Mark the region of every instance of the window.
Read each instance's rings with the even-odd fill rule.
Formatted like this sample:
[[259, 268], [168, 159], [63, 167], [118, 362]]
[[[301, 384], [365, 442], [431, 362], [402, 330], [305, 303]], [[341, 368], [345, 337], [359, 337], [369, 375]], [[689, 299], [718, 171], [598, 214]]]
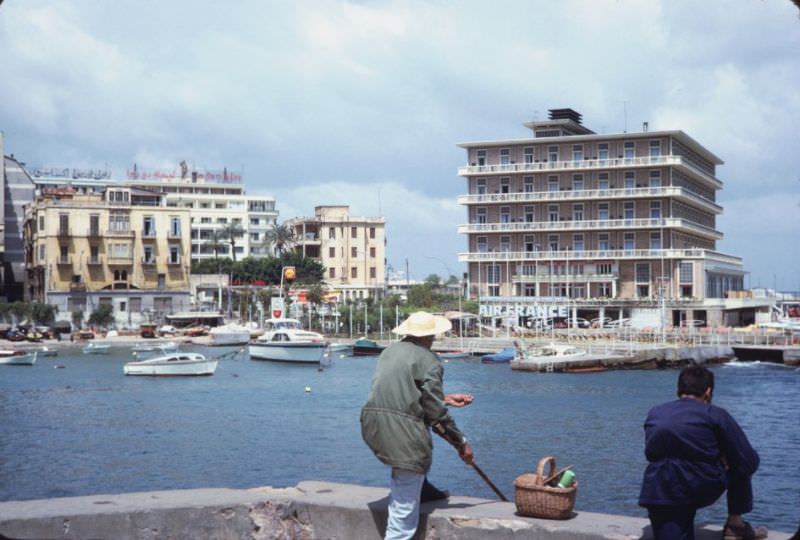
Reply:
[[476, 153], [476, 157], [477, 165], [480, 166], [485, 166], [486, 164], [486, 154], [487, 156], [486, 150], [477, 150]]
[[161, 290], [165, 289], [166, 278], [166, 274], [158, 274], [157, 277], [157, 287], [160, 291]]
[[608, 143], [599, 143], [598, 146], [598, 158], [601, 160], [607, 160], [609, 157], [609, 148]]
[[476, 242], [477, 247], [477, 251], [480, 253], [486, 253], [487, 251], [487, 238], [485, 237], [477, 237]]
[[155, 229], [155, 221], [153, 216], [143, 216], [142, 232], [143, 236], [148, 238], [156, 236]]
[[584, 186], [583, 180], [583, 175], [581, 174], [577, 174], [573, 176], [573, 190], [580, 191], [578, 190], [583, 190]]
[[582, 221], [584, 218], [584, 206], [581, 202], [581, 204], [573, 204], [573, 214], [572, 219], [575, 221]]
[[637, 297], [645, 298], [650, 296], [650, 263], [638, 263], [635, 265], [636, 289]]
[[524, 209], [524, 216], [525, 222], [529, 223], [534, 221], [534, 207], [532, 206], [525, 206]]
[[181, 223], [179, 217], [171, 217], [170, 228], [170, 235], [174, 237], [179, 237], [181, 234]]
[[558, 160], [558, 147], [556, 146], [552, 146], [548, 147], [548, 160], [551, 162], [557, 162]]
[[476, 193], [480, 195], [482, 195], [486, 194], [486, 179], [482, 178], [481, 179], [477, 179], [476, 184]]
[[607, 298], [611, 297], [611, 285], [608, 283], [600, 283], [598, 286], [598, 293], [599, 297], [603, 298]]
[[210, 224], [212, 221], [211, 217], [201, 217], [201, 224]]
[[217, 219], [217, 223], [223, 224], [227, 224], [228, 221], [227, 218], [223, 217], [218, 217]]
[[254, 242], [258, 242], [259, 240], [259, 233], [255, 232], [249, 234], [250, 241]]
[[225, 209], [225, 204], [220, 202], [216, 202], [215, 204], [215, 208], [218, 209]]
[[501, 178], [500, 183], [500, 193], [507, 194], [509, 193], [510, 189], [510, 179], [506, 177], [507, 178]]
[[147, 263], [151, 263], [155, 262], [154, 260], [153, 247], [149, 245], [145, 245], [143, 249], [143, 262]]
[[528, 176], [524, 177], [524, 189], [523, 187], [524, 192], [529, 193], [533, 192], [534, 190], [534, 180], [532, 176]]
[[525, 236], [524, 238], [525, 250], [527, 252], [533, 252], [534, 250], [534, 237], [532, 236]]
[[371, 239], [375, 239], [376, 235], [376, 228], [374, 227], [370, 227], [369, 232], [369, 238]]
[[558, 205], [548, 205], [548, 218], [550, 222], [555, 222], [559, 220], [559, 216]]
[[510, 221], [510, 208], [508, 207], [501, 207], [500, 212], [500, 223], [509, 223]]
[[375, 258], [376, 256], [376, 249], [375, 247], [371, 247], [369, 248], [370, 258]]
[[127, 305], [125, 301], [120, 301], [119, 306], [119, 311], [121, 312], [125, 312], [127, 307]]
[[635, 213], [635, 206], [633, 202], [624, 202], [624, 208], [623, 215], [624, 219], [629, 220], [634, 219]]
[[609, 250], [609, 235], [606, 233], [600, 233], [598, 237], [598, 250], [604, 251]]
[[100, 216], [97, 214], [91, 214], [90, 217], [90, 230], [89, 232], [91, 236], [98, 236], [100, 233]]
[[352, 247], [351, 248], [351, 257], [356, 258], [358, 255], [358, 248], [354, 246]]
[[661, 219], [661, 201], [650, 201], [650, 219]]
[[661, 175], [660, 171], [656, 170], [657, 171], [650, 171], [649, 176], [649, 187], [656, 188], [661, 187]]
[[45, 254], [46, 256], [45, 248], [45, 244], [40, 244], [39, 247], [39, 261], [42, 262], [46, 259]]
[[179, 248], [176, 246], [171, 246], [169, 250], [169, 263], [172, 264], [176, 264], [180, 263], [180, 255]]
[[331, 246], [330, 248], [329, 246], [329, 258], [335, 258], [335, 247]]
[[69, 216], [66, 214], [59, 214], [59, 234], [69, 234]]
[[689, 298], [693, 296], [693, 263], [689, 262], [681, 262], [679, 268], [679, 280], [681, 297]]
[[351, 238], [355, 239], [356, 237], [357, 239], [357, 227], [351, 227]]
[[489, 296], [499, 296], [499, 285], [500, 281], [501, 269], [499, 265], [493, 264], [487, 267], [487, 281], [490, 285], [489, 286]]
[[558, 239], [558, 235], [549, 235], [548, 238], [548, 245], [549, 249], [551, 252], [555, 252], [559, 250]]
[[45, 220], [44, 216], [39, 216], [39, 219], [38, 224], [39, 222], [38, 230], [41, 232], [45, 232]]
[[139, 297], [130, 297], [129, 300], [129, 307], [131, 313], [136, 313], [141, 312], [141, 305], [142, 299]]
[[624, 233], [624, 251], [633, 251], [635, 248], [635, 233]]
[[356, 278], [358, 277], [357, 267], [351, 267], [350, 277], [355, 279]]
[[608, 275], [612, 274], [612, 264], [608, 263], [601, 263], [596, 265], [596, 273], [600, 275]]
[[332, 279], [336, 277], [336, 269], [333, 267], [332, 267], [328, 269], [329, 277], [330, 278]]
[[658, 232], [650, 232], [650, 250], [659, 250], [662, 248], [661, 243], [661, 234]]
[[558, 190], [558, 177], [556, 176], [549, 176], [548, 179], [548, 191], [553, 192], [559, 191]]
[[377, 275], [376, 271], [376, 267], [370, 267], [370, 273], [369, 275], [370, 279], [376, 279], [376, 275]]
[[115, 270], [114, 273], [114, 281], [127, 281], [127, 270]]
[[584, 249], [584, 236], [581, 234], [575, 234], [573, 237], [573, 250], [576, 251], [583, 251]]
[[605, 221], [609, 219], [609, 203], [599, 203], [598, 208], [598, 220]]
[[523, 149], [524, 155], [524, 163], [528, 164], [534, 162], [534, 148], [530, 147], [527, 147]]
[[623, 156], [628, 164], [635, 156], [635, 142], [624, 142], [624, 152]]
[[603, 190], [608, 190], [609, 188], [609, 178], [608, 173], [599, 173], [598, 178], [598, 189]]
[[486, 223], [486, 218], [487, 210], [485, 207], [481, 207], [476, 209], [476, 221], [478, 224], [482, 224]]
[[624, 188], [627, 189], [633, 189], [635, 186], [635, 173], [630, 171], [624, 173]]
[[110, 258], [125, 259], [130, 258], [130, 245], [126, 243], [111, 243], [108, 250]]
[[510, 251], [510, 237], [508, 236], [501, 236], [500, 241], [500, 251], [506, 253]]
[[652, 157], [657, 157], [661, 155], [660, 146], [660, 141], [656, 140], [654, 141], [650, 141], [649, 144], [649, 155], [652, 159]]
[[510, 150], [508, 149], [501, 149], [499, 153], [500, 159], [500, 164], [503, 165], [508, 165], [510, 162]]
[[336, 238], [336, 234], [335, 227], [329, 227], [328, 230], [328, 238], [330, 239], [334, 239]]
[[572, 160], [575, 161], [582, 161], [583, 159], [583, 146], [581, 145], [573, 145], [572, 152]]

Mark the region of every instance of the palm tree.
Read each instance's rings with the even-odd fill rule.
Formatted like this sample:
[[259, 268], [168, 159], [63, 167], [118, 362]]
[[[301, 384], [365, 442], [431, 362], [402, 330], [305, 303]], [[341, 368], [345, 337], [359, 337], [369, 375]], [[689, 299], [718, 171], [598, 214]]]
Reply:
[[220, 232], [223, 238], [230, 244], [231, 248], [233, 262], [236, 263], [236, 240], [244, 235], [245, 232], [241, 224], [237, 221], [232, 221], [224, 226]]
[[296, 242], [296, 237], [293, 229], [289, 226], [285, 224], [273, 224], [272, 228], [265, 233], [265, 242], [274, 248], [276, 254], [279, 258], [283, 253], [285, 248], [290, 247]]

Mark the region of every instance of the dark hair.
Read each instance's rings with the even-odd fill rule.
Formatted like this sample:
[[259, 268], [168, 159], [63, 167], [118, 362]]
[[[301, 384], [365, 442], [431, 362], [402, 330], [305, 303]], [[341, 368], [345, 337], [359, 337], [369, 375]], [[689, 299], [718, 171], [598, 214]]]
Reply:
[[691, 395], [701, 397], [708, 388], [714, 389], [714, 375], [708, 368], [698, 365], [691, 365], [681, 370], [678, 380], [677, 391], [678, 395]]

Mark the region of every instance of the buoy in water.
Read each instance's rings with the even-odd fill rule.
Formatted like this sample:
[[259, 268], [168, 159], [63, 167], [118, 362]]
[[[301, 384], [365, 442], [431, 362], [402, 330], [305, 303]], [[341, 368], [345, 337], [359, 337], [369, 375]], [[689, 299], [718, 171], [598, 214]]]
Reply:
[[311, 391], [311, 387], [309, 386], [305, 386], [305, 391], [306, 393], [310, 393]]

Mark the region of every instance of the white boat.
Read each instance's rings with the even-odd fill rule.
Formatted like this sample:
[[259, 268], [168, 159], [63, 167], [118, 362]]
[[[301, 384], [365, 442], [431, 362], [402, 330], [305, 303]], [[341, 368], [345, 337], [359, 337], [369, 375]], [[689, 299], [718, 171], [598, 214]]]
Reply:
[[211, 337], [211, 345], [220, 346], [224, 346], [243, 345], [249, 343], [250, 339], [250, 331], [247, 327], [234, 323], [230, 323], [225, 325], [212, 328], [209, 333]]
[[38, 352], [36, 351], [8, 350], [0, 350], [0, 365], [34, 365], [36, 361]]
[[101, 344], [92, 342], [85, 346], [81, 351], [85, 354], [108, 354], [110, 345], [106, 344]]
[[213, 375], [218, 365], [217, 359], [207, 359], [204, 355], [196, 353], [177, 352], [146, 360], [126, 363], [123, 369], [125, 375], [156, 376], [196, 376]]
[[46, 346], [42, 346], [37, 351], [39, 356], [44, 357], [53, 357], [58, 356], [58, 349], [51, 347]]
[[328, 348], [331, 355], [339, 357], [344, 356], [352, 355], [353, 351], [353, 345], [350, 343], [336, 342], [332, 342], [328, 344]]
[[441, 352], [437, 353], [440, 359], [444, 360], [465, 359], [470, 358], [471, 354], [468, 350], [459, 350], [457, 351], [453, 351]]
[[172, 340], [168, 342], [146, 342], [140, 343], [131, 348], [132, 353], [147, 353], [160, 352], [164, 354], [170, 353], [178, 351], [178, 344]]
[[541, 347], [521, 348], [517, 347], [516, 361], [523, 364], [536, 364], [543, 365], [564, 362], [578, 358], [587, 354], [586, 350], [577, 348], [571, 345], [553, 343]]
[[251, 339], [255, 339], [259, 337], [264, 334], [265, 330], [259, 326], [256, 322], [251, 321], [243, 325], [249, 330]]
[[270, 319], [265, 322], [265, 332], [249, 348], [250, 358], [256, 360], [267, 360], [298, 363], [321, 363], [328, 356], [327, 344], [321, 334], [303, 329], [301, 323], [295, 319], [284, 318], [280, 319]]

